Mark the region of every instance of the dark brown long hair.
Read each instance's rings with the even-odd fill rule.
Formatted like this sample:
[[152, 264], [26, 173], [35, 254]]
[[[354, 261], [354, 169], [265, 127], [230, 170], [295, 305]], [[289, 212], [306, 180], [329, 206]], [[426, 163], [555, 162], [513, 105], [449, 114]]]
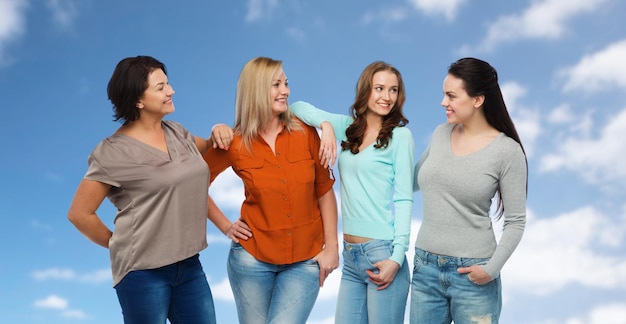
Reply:
[[400, 73], [395, 67], [385, 62], [377, 61], [368, 65], [361, 74], [356, 86], [355, 100], [350, 109], [350, 113], [355, 120], [346, 130], [346, 140], [341, 143], [342, 150], [349, 150], [354, 154], [359, 153], [359, 147], [362, 143], [367, 126], [367, 122], [365, 117], [368, 107], [368, 103], [372, 90], [372, 80], [375, 73], [382, 71], [389, 71], [397, 76], [398, 82], [398, 95], [395, 103], [389, 114], [383, 117], [383, 121], [374, 148], [386, 148], [393, 134], [393, 129], [397, 126], [405, 126], [410, 121], [403, 115], [402, 108], [406, 98], [404, 84]]
[[[484, 96], [483, 108], [483, 112], [488, 123], [496, 129], [516, 141], [520, 146], [525, 156], [526, 154], [524, 148], [505, 104], [498, 81], [498, 75], [496, 70], [488, 63], [479, 59], [473, 58], [462, 58], [451, 64], [447, 73], [462, 80], [467, 94], [472, 97]], [[503, 215], [504, 211], [500, 189], [498, 189], [498, 202], [496, 211], [497, 219]], [[528, 188], [528, 180], [525, 187]], [[528, 169], [527, 159], [526, 164]]]

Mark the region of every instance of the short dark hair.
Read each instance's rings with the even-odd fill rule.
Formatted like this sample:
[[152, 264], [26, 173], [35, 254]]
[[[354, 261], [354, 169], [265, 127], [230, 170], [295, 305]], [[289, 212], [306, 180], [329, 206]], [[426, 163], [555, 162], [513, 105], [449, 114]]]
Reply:
[[160, 69], [167, 75], [166, 67], [163, 63], [150, 56], [137, 56], [122, 59], [117, 65], [109, 81], [107, 88], [107, 92], [108, 98], [113, 105], [114, 115], [114, 121], [122, 121], [124, 125], [139, 119], [139, 111], [136, 106], [137, 102], [140, 100], [148, 86], [148, 76], [155, 70]]

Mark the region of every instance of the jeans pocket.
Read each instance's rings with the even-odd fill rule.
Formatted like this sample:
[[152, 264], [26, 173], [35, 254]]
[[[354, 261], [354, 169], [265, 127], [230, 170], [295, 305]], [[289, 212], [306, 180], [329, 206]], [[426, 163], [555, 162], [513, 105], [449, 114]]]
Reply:
[[425, 263], [421, 256], [417, 253], [416, 252], [414, 256], [413, 267], [413, 275], [418, 274], [421, 268]]
[[[490, 258], [468, 258], [463, 260], [463, 267], [478, 266], [483, 266], [487, 264], [490, 260]], [[492, 277], [492, 280], [484, 284], [477, 284], [470, 280], [469, 275], [470, 274], [463, 274], [464, 278], [470, 285], [475, 287], [484, 288], [494, 281]]]
[[390, 243], [388, 244], [383, 244], [377, 245], [364, 251], [364, 256], [371, 266], [374, 267], [374, 264], [383, 260], [389, 259], [392, 254], [392, 247]]

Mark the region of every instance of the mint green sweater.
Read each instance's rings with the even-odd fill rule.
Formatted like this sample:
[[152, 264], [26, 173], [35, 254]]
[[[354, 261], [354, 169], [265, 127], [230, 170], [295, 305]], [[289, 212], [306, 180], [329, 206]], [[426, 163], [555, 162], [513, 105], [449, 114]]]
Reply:
[[[387, 148], [375, 149], [372, 144], [357, 154], [352, 154], [348, 149], [339, 152], [338, 165], [340, 180], [343, 233], [368, 238], [393, 241], [393, 252], [390, 259], [402, 265], [409, 243], [411, 214], [413, 202], [413, 182], [414, 144], [412, 134], [407, 127], [396, 127]], [[328, 113], [305, 102], [298, 101], [290, 105], [291, 111], [306, 124], [319, 127], [324, 120], [331, 123], [338, 140], [345, 140], [345, 130], [354, 121], [350, 116]]]

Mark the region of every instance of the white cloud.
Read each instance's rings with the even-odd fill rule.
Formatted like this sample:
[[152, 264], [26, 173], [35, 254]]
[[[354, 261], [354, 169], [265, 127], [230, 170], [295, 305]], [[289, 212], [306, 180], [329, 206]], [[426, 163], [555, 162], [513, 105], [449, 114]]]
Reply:
[[500, 88], [507, 105], [507, 109], [510, 111], [515, 110], [518, 103], [519, 99], [525, 96], [527, 92], [526, 88], [518, 83], [513, 81], [507, 82], [501, 84]]
[[258, 21], [270, 15], [272, 10], [277, 6], [279, 0], [249, 0], [247, 6], [248, 10], [245, 18], [246, 22], [253, 22]]
[[626, 286], [626, 259], [617, 253], [604, 253], [600, 251], [623, 251], [625, 244], [626, 212], [622, 211], [621, 217], [609, 217], [592, 207], [585, 207], [551, 218], [535, 218], [532, 211], [528, 210], [528, 222], [523, 239], [503, 270], [507, 278], [507, 288], [511, 293], [520, 292], [540, 295], [554, 293], [569, 284], [578, 284], [593, 288], [623, 290]]
[[331, 324], [335, 323], [334, 318], [334, 316], [321, 320], [307, 320], [307, 324]]
[[567, 30], [566, 24], [569, 19], [581, 14], [591, 12], [609, 0], [544, 0], [542, 1], [531, 1], [532, 4], [520, 14], [509, 15], [500, 17], [492, 24], [488, 28], [486, 38], [475, 50], [490, 51], [500, 44], [506, 42], [513, 42], [522, 39], [556, 39], [562, 36]]
[[[207, 241], [209, 245], [216, 244], [222, 244], [229, 245], [231, 241], [231, 240], [221, 233], [216, 235], [214, 234], [207, 234]], [[218, 232], [220, 231], [216, 229]], [[213, 225], [208, 225], [211, 226]]]
[[380, 25], [381, 23], [388, 24], [399, 22], [406, 20], [408, 14], [406, 8], [382, 8], [384, 9], [371, 10], [365, 13], [361, 18], [361, 24], [365, 25], [374, 24]]
[[540, 116], [539, 111], [529, 109], [516, 110], [516, 112], [511, 114], [517, 131], [519, 135], [528, 158], [532, 157], [537, 139], [541, 133]]
[[615, 114], [600, 132], [598, 138], [593, 138], [587, 134], [577, 135], [571, 135], [561, 140], [556, 148], [557, 152], [544, 156], [540, 162], [540, 170], [546, 172], [565, 169], [579, 174], [590, 183], [604, 185], [623, 184], [626, 177], [626, 143], [623, 139], [623, 132], [626, 128], [626, 108]]
[[32, 277], [36, 280], [40, 281], [51, 280], [61, 280], [81, 282], [90, 283], [96, 283], [107, 282], [112, 280], [111, 271], [108, 269], [102, 269], [87, 273], [79, 275], [74, 270], [66, 268], [51, 268], [46, 270], [36, 271], [32, 272]]
[[449, 21], [455, 18], [460, 6], [466, 1], [464, 0], [409, 0], [410, 3], [417, 9], [423, 12], [427, 15], [434, 16], [442, 15]]
[[533, 109], [524, 106], [520, 103], [520, 99], [526, 95], [527, 89], [516, 82], [506, 82], [501, 85], [501, 90], [509, 112], [522, 141], [526, 154], [530, 157], [534, 151], [535, 143], [541, 133], [540, 118], [539, 112]]
[[50, 268], [52, 269], [48, 269], [40, 271], [36, 271], [32, 273], [33, 278], [41, 281], [50, 279], [65, 280], [69, 280], [73, 279], [77, 276], [74, 271], [69, 269]]
[[234, 297], [232, 291], [229, 281], [230, 280], [226, 277], [219, 282], [215, 283], [210, 283], [211, 291], [213, 298], [216, 299], [228, 301], [234, 301]]
[[35, 307], [40, 308], [57, 309], [62, 310], [67, 308], [68, 306], [68, 301], [65, 299], [55, 295], [51, 295], [46, 298], [41, 300], [36, 300], [34, 304]]
[[75, 0], [47, 0], [46, 5], [51, 12], [54, 21], [59, 27], [66, 28], [71, 26], [74, 20], [78, 15], [78, 9]]
[[599, 306], [591, 310], [592, 311], [583, 318], [572, 318], [568, 319], [566, 324], [604, 324], [608, 323], [617, 324], [626, 324], [626, 303], [613, 303], [611, 304]]
[[81, 275], [77, 278], [79, 282], [92, 283], [112, 282], [112, 274], [110, 269], [106, 268], [107, 269], [94, 270], [96, 271], [89, 272]]
[[24, 11], [28, 8], [28, 2], [25, 0], [0, 0], [0, 66], [6, 65], [10, 63], [10, 60], [5, 53], [5, 51], [7, 44], [21, 37], [25, 31], [25, 15]]
[[87, 314], [80, 310], [72, 309], [68, 309], [69, 303], [65, 298], [60, 297], [56, 295], [50, 295], [44, 299], [34, 301], [34, 306], [37, 308], [52, 309], [61, 311], [61, 314], [63, 317], [75, 319], [84, 319], [88, 318]]
[[616, 88], [626, 88], [626, 66], [623, 62], [626, 55], [626, 39], [621, 41], [611, 44], [601, 51], [585, 56], [575, 66], [567, 68], [561, 71], [561, 75], [565, 76], [567, 79], [563, 87], [563, 91], [578, 91], [593, 92], [605, 90], [612, 90]]
[[[339, 287], [341, 278], [342, 266], [343, 263], [340, 257], [340, 267], [336, 269], [325, 279], [324, 286], [320, 288], [320, 291], [318, 296], [318, 300], [331, 300], [336, 299], [339, 291]], [[342, 248], [340, 247], [339, 252], [340, 256], [342, 252]], [[341, 245], [342, 240], [340, 240], [340, 245]]]
[[573, 113], [570, 106], [567, 104], [562, 104], [551, 111], [548, 117], [548, 122], [554, 124], [567, 124], [572, 123], [574, 119], [573, 117]]
[[67, 318], [78, 319], [84, 319], [88, 318], [87, 314], [80, 310], [66, 310], [62, 312], [62, 316]]
[[231, 209], [239, 211], [241, 204], [245, 198], [243, 183], [239, 177], [232, 170], [232, 168], [228, 168], [218, 176], [210, 186], [209, 193], [218, 206], [223, 211], [226, 209]]

